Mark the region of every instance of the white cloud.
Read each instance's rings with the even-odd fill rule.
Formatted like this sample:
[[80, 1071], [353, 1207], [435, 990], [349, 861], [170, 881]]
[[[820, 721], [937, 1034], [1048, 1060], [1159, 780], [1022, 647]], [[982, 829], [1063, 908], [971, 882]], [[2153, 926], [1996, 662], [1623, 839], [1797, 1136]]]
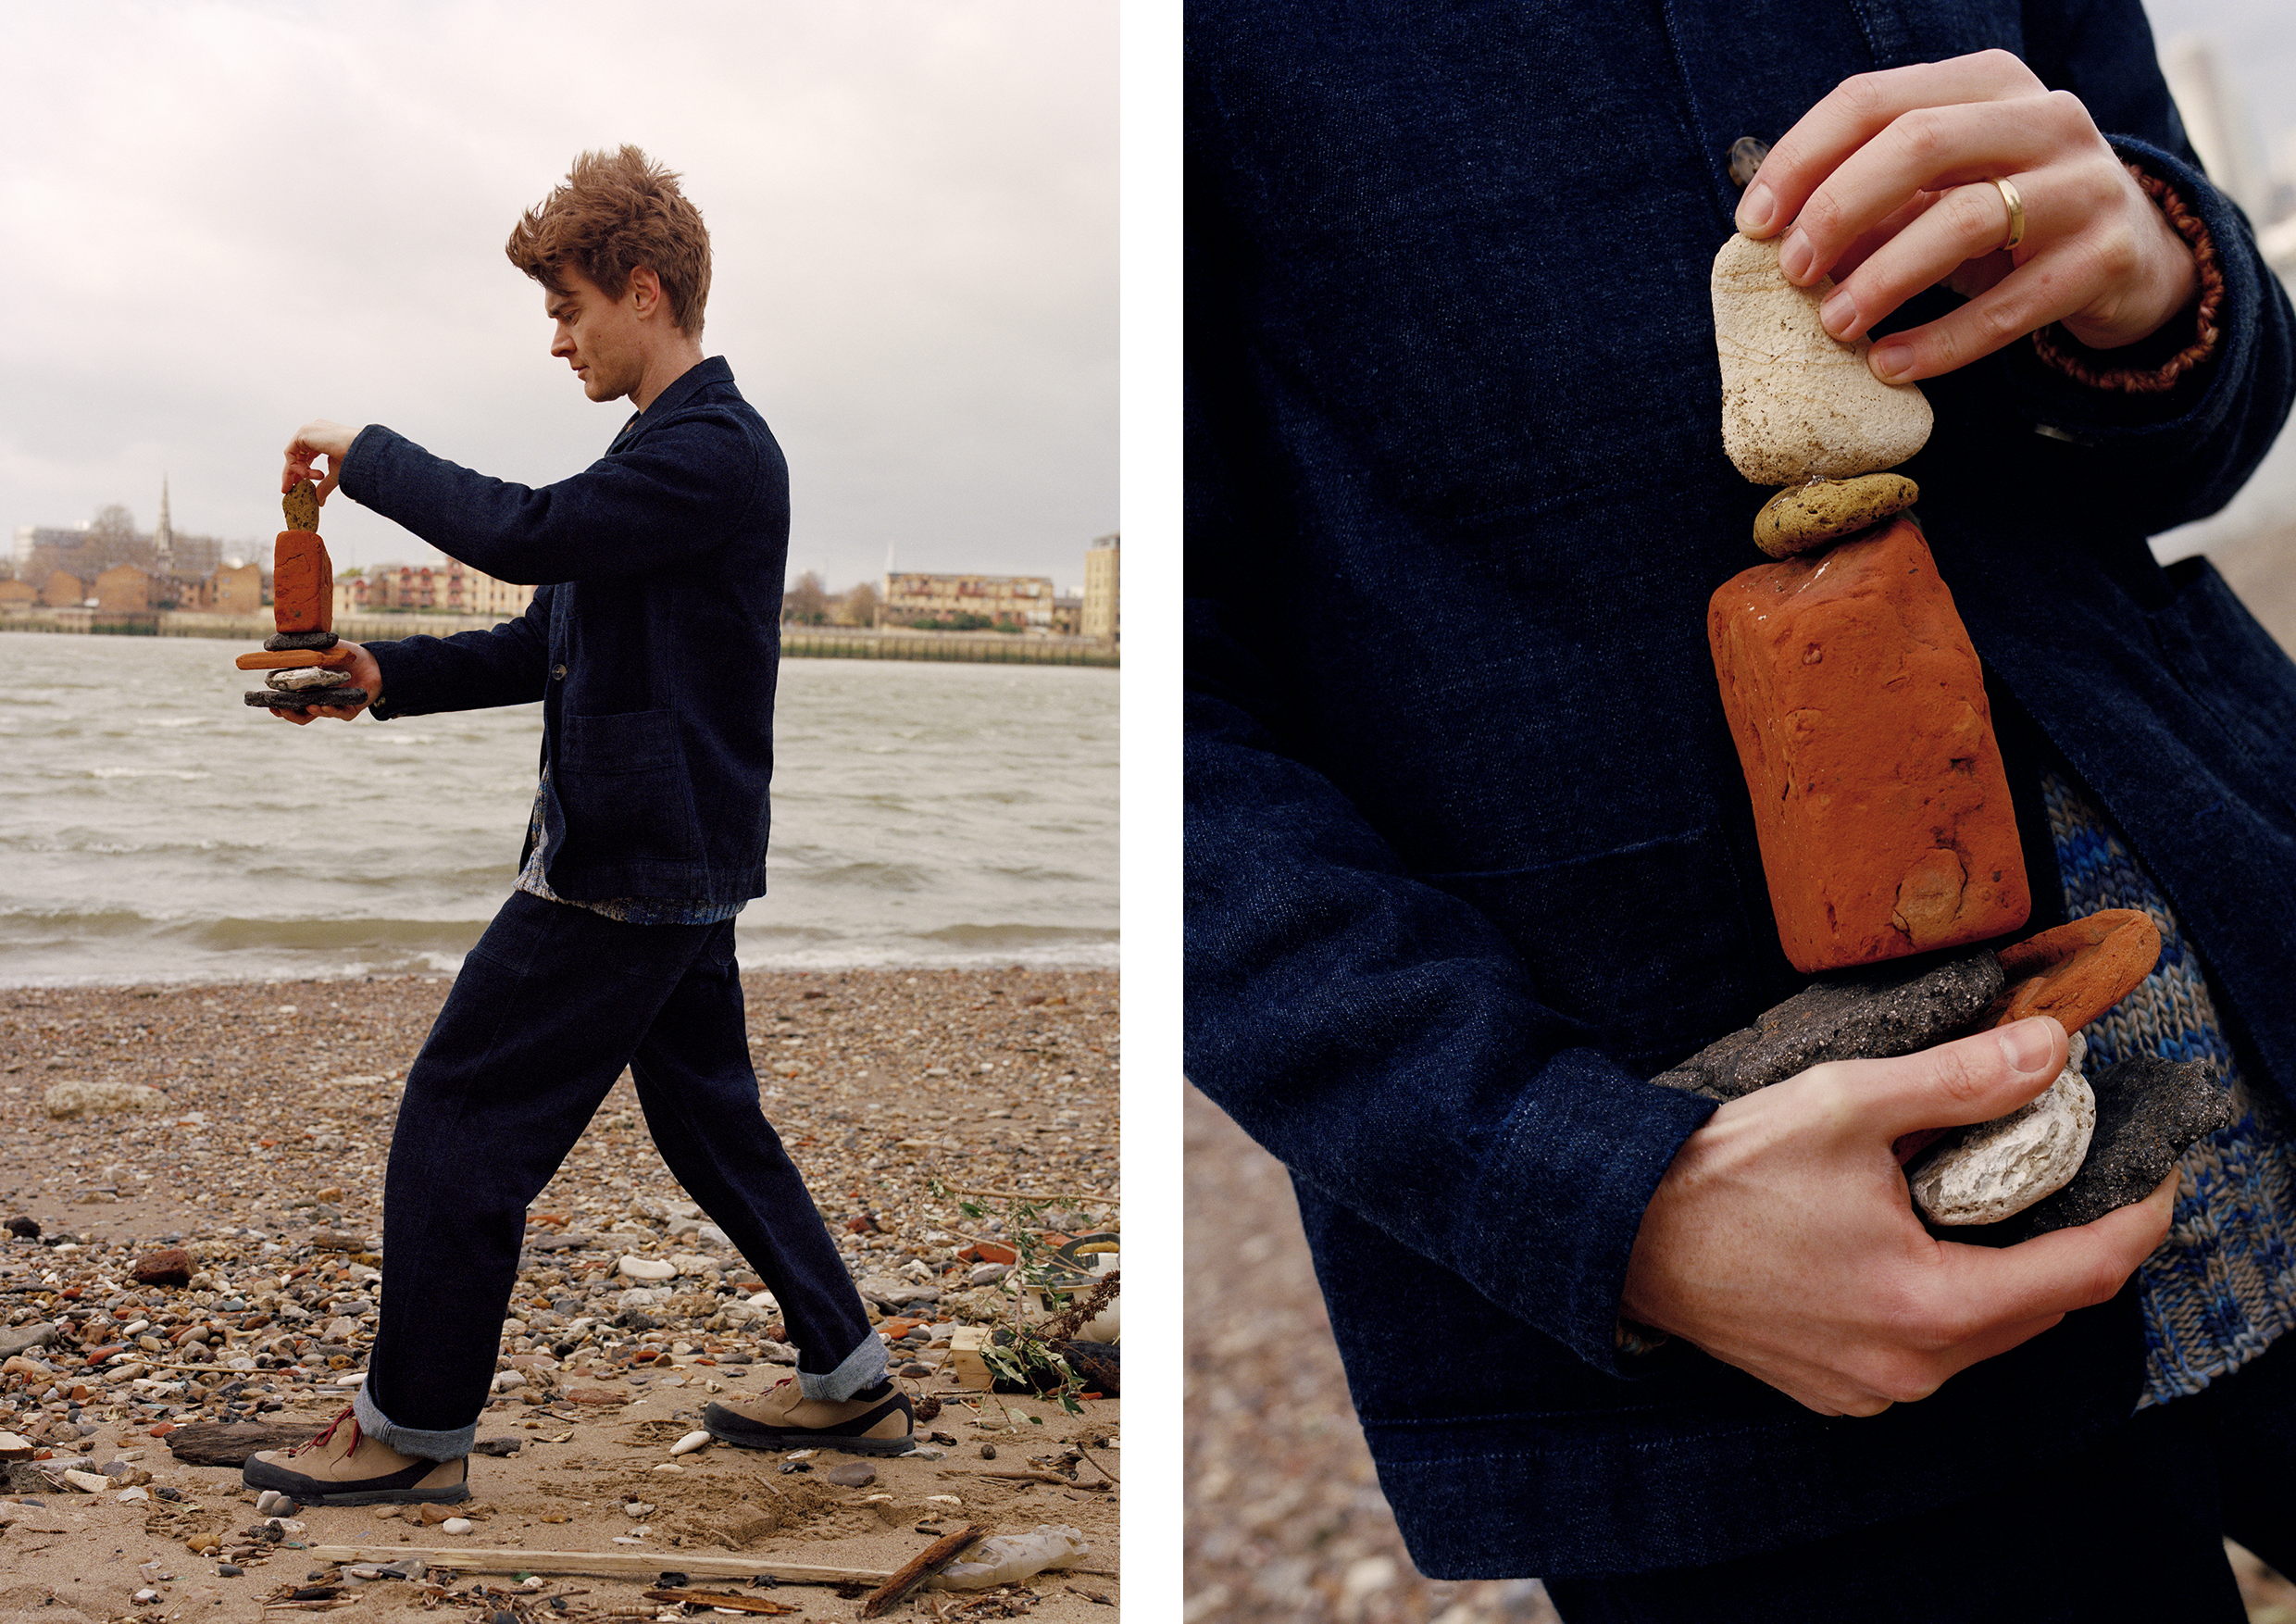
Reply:
[[[321, 6], [235, 0], [163, 6], [100, 0], [61, 9], [9, 6], [0, 38], [0, 243], [13, 282], [0, 427], [0, 524], [72, 524], [121, 501], [149, 528], [165, 469], [180, 531], [265, 539], [280, 526], [274, 491], [281, 446], [307, 417], [384, 422], [456, 461], [527, 483], [564, 477], [600, 451], [629, 408], [592, 406], [548, 348], [540, 294], [501, 255], [517, 214], [546, 194], [578, 150], [634, 142], [682, 172], [714, 234], [707, 335], [780, 438], [793, 471], [792, 568], [826, 566], [835, 585], [876, 573], [892, 541], [904, 566], [1077, 575], [1090, 537], [1117, 526], [1116, 6], [1072, 0], [861, 0], [861, 4], [691, 4], [659, 11], [599, 4]], [[344, 565], [421, 552], [387, 521], [336, 502], [324, 527]]]

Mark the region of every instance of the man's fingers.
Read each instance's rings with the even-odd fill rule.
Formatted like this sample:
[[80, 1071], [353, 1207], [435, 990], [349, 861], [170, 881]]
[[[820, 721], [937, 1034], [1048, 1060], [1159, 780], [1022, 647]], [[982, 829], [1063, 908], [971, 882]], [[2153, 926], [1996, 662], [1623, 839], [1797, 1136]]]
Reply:
[[[2109, 1300], [2165, 1239], [2168, 1231], [2180, 1175], [2173, 1170], [2144, 1200], [2117, 1209], [2083, 1226], [2053, 1231], [2005, 1249], [1947, 1245], [1948, 1270], [1956, 1277], [1955, 1292], [1970, 1314], [1990, 1324], [2012, 1324], [2051, 1318]], [[1990, 1332], [1978, 1332], [1968, 1339], [1974, 1343]]]
[[1992, 1120], [2038, 1096], [2063, 1068], [2068, 1047], [2064, 1028], [2051, 1017], [2036, 1017], [1900, 1057], [1826, 1063], [1791, 1081], [1839, 1092], [1834, 1107], [1846, 1125], [1888, 1143], [1916, 1129], [1957, 1126]]
[[[1846, 248], [1919, 194], [1953, 191], [2000, 174], [2023, 174], [2046, 163], [2052, 149], [2039, 128], [2015, 104], [1989, 103], [1973, 106], [1924, 108], [1903, 116], [1851, 155], [1816, 187], [1780, 247], [1780, 267], [1790, 280], [1803, 285], [1831, 270]], [[1991, 240], [1997, 243], [2006, 231], [2006, 215], [1996, 191], [1990, 214]]]
[[1816, 188], [1860, 148], [1900, 118], [1917, 109], [1943, 107], [2037, 93], [2043, 88], [2028, 69], [2012, 54], [1999, 50], [1855, 76], [1828, 94], [1775, 144], [1740, 205], [1738, 229], [1754, 237], [1773, 235], [1795, 220]]

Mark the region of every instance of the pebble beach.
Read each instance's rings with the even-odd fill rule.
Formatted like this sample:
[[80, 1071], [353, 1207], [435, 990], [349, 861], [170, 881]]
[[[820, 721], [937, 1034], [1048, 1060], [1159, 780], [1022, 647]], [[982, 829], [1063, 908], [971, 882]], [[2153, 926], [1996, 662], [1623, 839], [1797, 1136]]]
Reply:
[[[218, 1422], [317, 1430], [343, 1407], [365, 1363], [381, 1290], [381, 1181], [400, 1087], [449, 985], [444, 976], [0, 989], [0, 1219], [16, 1220], [0, 1246], [0, 1431], [11, 1492], [0, 1501], [0, 1621], [283, 1618], [283, 1610], [438, 1611], [493, 1620], [655, 1616], [662, 1574], [751, 1598], [742, 1611], [853, 1618], [866, 1584], [752, 1583], [779, 1566], [884, 1574], [968, 1521], [1000, 1534], [1074, 1528], [1091, 1554], [1014, 1587], [923, 1593], [891, 1617], [1097, 1618], [1119, 1604], [1120, 1396], [988, 1395], [962, 1385], [951, 1352], [967, 1329], [1011, 1322], [1007, 1243], [1119, 1233], [1117, 977], [1110, 969], [773, 970], [742, 978], [764, 1109], [791, 1147], [919, 1407], [919, 1450], [910, 1456], [794, 1459], [713, 1443], [673, 1455], [712, 1394], [761, 1391], [794, 1362], [768, 1295], [659, 1162], [625, 1075], [532, 1213], [468, 1502], [424, 1520], [423, 1508], [304, 1508], [267, 1520], [231, 1467], [187, 1465], [175, 1452]], [[643, 1573], [527, 1576], [481, 1554], [491, 1549], [643, 1558]], [[418, 1574], [361, 1577], [411, 1554]]]

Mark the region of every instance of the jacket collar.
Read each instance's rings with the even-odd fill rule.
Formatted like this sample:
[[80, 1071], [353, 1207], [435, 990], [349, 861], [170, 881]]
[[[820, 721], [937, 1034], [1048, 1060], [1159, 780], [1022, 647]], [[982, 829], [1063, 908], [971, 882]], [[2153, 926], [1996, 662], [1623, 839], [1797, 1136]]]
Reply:
[[623, 447], [649, 426], [663, 419], [708, 387], [717, 384], [731, 385], [733, 379], [729, 363], [721, 356], [709, 356], [687, 370], [668, 385], [643, 412], [633, 414], [622, 427], [608, 448], [609, 454]]

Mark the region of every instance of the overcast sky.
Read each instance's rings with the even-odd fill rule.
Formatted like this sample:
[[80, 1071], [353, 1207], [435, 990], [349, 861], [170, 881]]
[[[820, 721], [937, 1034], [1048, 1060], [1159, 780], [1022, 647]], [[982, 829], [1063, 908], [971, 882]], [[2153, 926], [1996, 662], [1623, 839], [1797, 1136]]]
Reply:
[[[360, 5], [241, 0], [38, 6], [0, 0], [0, 247], [13, 281], [0, 407], [0, 525], [80, 523], [116, 501], [150, 530], [166, 472], [176, 530], [268, 543], [281, 526], [276, 487], [283, 443], [307, 418], [384, 423], [455, 461], [531, 485], [567, 477], [598, 456], [630, 407], [588, 403], [569, 369], [550, 358], [542, 294], [502, 254], [517, 215], [547, 194], [580, 150], [635, 143], [680, 171], [713, 233], [714, 276], [704, 336], [778, 434], [792, 470], [792, 570], [825, 568], [833, 588], [879, 574], [891, 543], [899, 568], [1042, 574], [1076, 585], [1090, 540], [1117, 528], [1117, 6], [1104, 0], [683, 0], [675, 7], [371, 0]], [[338, 495], [321, 523], [339, 566], [430, 556], [408, 533]]]

